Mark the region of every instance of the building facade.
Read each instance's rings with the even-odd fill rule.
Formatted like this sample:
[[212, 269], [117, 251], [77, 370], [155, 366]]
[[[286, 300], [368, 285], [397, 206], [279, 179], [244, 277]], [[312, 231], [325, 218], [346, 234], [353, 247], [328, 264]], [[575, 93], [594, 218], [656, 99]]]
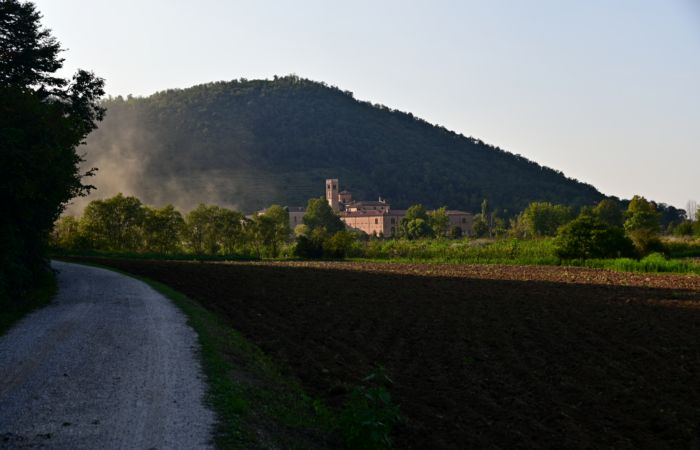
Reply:
[[[330, 207], [337, 213], [348, 228], [359, 230], [369, 235], [385, 237], [392, 237], [397, 235], [401, 219], [406, 215], [406, 210], [392, 209], [387, 200], [380, 197], [377, 201], [357, 201], [352, 199], [352, 194], [347, 190], [339, 191], [339, 179], [326, 179], [326, 199]], [[468, 235], [472, 230], [473, 215], [467, 212], [455, 210], [447, 210], [449, 221], [449, 229], [454, 230], [457, 235]]]

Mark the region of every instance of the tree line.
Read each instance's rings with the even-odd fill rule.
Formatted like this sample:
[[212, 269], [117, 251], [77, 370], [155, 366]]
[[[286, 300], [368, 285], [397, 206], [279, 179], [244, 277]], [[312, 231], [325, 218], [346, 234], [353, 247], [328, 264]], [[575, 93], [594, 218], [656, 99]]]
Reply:
[[128, 252], [162, 254], [190, 253], [197, 255], [248, 255], [260, 257], [277, 257], [282, 244], [288, 241], [290, 232], [288, 210], [278, 205], [270, 206], [265, 212], [246, 217], [240, 212], [214, 205], [201, 204], [185, 215], [170, 205], [159, 208], [145, 205], [136, 197], [119, 194], [107, 199], [91, 201], [86, 207], [81, 217], [65, 216], [60, 218], [55, 225], [51, 241], [55, 248], [71, 250], [99, 250], [113, 252]]
[[674, 208], [674, 221], [667, 221], [669, 208], [667, 205], [657, 204], [641, 196], [634, 196], [625, 210], [620, 207], [620, 203], [612, 199], [601, 200], [595, 207], [582, 207], [576, 216], [572, 207], [542, 202], [531, 203], [524, 211], [511, 221], [510, 234], [521, 238], [556, 237], [556, 255], [563, 259], [612, 258], [621, 257], [639, 257], [654, 252], [664, 252], [664, 247], [660, 238], [662, 234], [673, 234], [681, 236], [700, 235], [700, 223], [688, 220]]
[[[207, 256], [234, 256], [264, 257], [295, 256], [305, 258], [333, 257], [340, 258], [347, 256], [357, 244], [372, 238], [360, 231], [348, 229], [324, 198], [309, 199], [301, 224], [290, 230], [288, 209], [276, 204], [249, 217], [240, 212], [214, 205], [202, 204], [184, 215], [170, 204], [159, 208], [143, 204], [139, 198], [119, 194], [111, 198], [91, 201], [86, 207], [81, 217], [63, 216], [56, 223], [51, 236], [52, 247], [61, 250], [92, 250], [127, 253], [145, 253], [169, 255], [182, 253]], [[413, 205], [399, 223], [398, 236], [410, 240], [461, 236], [462, 230], [449, 229], [449, 219], [445, 207], [429, 212], [421, 205]]]
[[[342, 221], [323, 198], [309, 199], [301, 224], [290, 230], [288, 209], [276, 204], [251, 216], [219, 206], [202, 204], [184, 215], [170, 204], [159, 208], [143, 204], [138, 198], [119, 194], [115, 197], [90, 202], [81, 217], [63, 216], [55, 223], [51, 242], [55, 248], [66, 250], [97, 250], [111, 252], [129, 252], [167, 255], [182, 254], [209, 256], [244, 256], [258, 258], [295, 257], [308, 258], [362, 256], [363, 243], [383, 236], [368, 236], [357, 230], [347, 229]], [[662, 215], [657, 204], [636, 195], [623, 210], [618, 202], [612, 199], [603, 200], [593, 207], [582, 207], [576, 215], [572, 207], [544, 202], [533, 202], [517, 216], [507, 222], [492, 210], [487, 201], [482, 202], [481, 212], [475, 216], [470, 233], [472, 237], [534, 239], [556, 237], [557, 255], [563, 259], [643, 256], [654, 251], [662, 251]], [[413, 240], [460, 238], [463, 230], [450, 229], [446, 206], [429, 212], [420, 204], [411, 206], [399, 223], [396, 239]], [[700, 223], [684, 221], [665, 231], [700, 233]]]

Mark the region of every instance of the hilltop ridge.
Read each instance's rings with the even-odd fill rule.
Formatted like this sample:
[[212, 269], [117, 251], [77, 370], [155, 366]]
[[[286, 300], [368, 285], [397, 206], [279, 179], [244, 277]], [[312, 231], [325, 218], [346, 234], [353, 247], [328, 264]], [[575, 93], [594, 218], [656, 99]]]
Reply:
[[119, 192], [136, 195], [151, 204], [172, 203], [186, 210], [201, 202], [210, 202], [252, 211], [271, 204], [304, 205], [308, 198], [322, 196], [325, 178], [339, 178], [360, 198], [386, 197], [398, 208], [418, 203], [431, 207], [447, 206], [476, 212], [485, 197], [496, 208], [513, 214], [533, 201], [548, 201], [579, 206], [599, 201], [605, 196], [592, 186], [567, 177], [562, 173], [474, 138], [462, 135], [432, 124], [409, 113], [355, 99], [351, 92], [292, 75], [268, 80], [239, 80], [202, 84], [185, 89], [167, 90], [145, 97], [112, 98], [104, 102], [108, 116], [88, 140], [86, 166], [101, 168], [93, 182], [99, 188], [92, 198], [109, 196]]

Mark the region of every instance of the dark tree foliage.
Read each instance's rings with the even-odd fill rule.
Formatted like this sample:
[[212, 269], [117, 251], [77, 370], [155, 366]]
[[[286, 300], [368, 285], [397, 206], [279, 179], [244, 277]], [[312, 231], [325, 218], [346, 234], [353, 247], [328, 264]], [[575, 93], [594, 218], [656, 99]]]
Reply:
[[423, 205], [417, 204], [408, 208], [405, 215], [401, 220], [399, 224], [399, 235], [412, 240], [424, 238], [434, 237], [434, 233], [432, 225], [432, 218]]
[[336, 215], [324, 198], [316, 198], [308, 200], [306, 211], [303, 217], [303, 224], [307, 226], [312, 231], [318, 228], [322, 228], [328, 233], [333, 234], [345, 229], [345, 225], [341, 220], [338, 215]]
[[76, 149], [103, 116], [105, 110], [96, 103], [103, 94], [103, 81], [88, 72], [80, 71], [69, 81], [51, 75], [62, 66], [59, 43], [39, 23], [40, 15], [32, 4], [11, 0], [0, 1], [0, 298], [7, 295], [19, 296], [30, 286], [35, 276], [45, 269], [44, 255], [49, 232], [68, 201], [89, 191], [91, 186], [83, 184], [79, 164], [83, 161]]
[[40, 23], [41, 16], [33, 4], [9, 0], [0, 2], [0, 87], [19, 87], [25, 89], [40, 86], [44, 88], [62, 88], [67, 82], [63, 79], [51, 75], [62, 67], [63, 59], [59, 58], [60, 45], [56, 39], [52, 37], [49, 30], [41, 28]]
[[661, 203], [655, 205], [659, 216], [660, 225], [664, 231], [682, 223], [687, 220], [687, 214], [685, 210], [676, 208], [674, 206]]
[[[89, 140], [89, 155], [99, 158], [137, 158], [145, 163], [143, 175], [133, 183], [133, 192], [146, 202], [176, 201], [180, 191], [167, 189], [172, 180], [178, 180], [189, 190], [214, 185], [221, 198], [234, 198], [243, 211], [253, 211], [272, 203], [299, 205], [323, 192], [323, 179], [337, 175], [357, 199], [372, 199], [379, 195], [388, 198], [394, 208], [405, 208], [418, 202], [431, 209], [447, 204], [456, 209], [479, 211], [483, 198], [513, 215], [535, 200], [575, 206], [593, 205], [605, 197], [593, 187], [566, 177], [561, 173], [473, 138], [433, 125], [410, 114], [355, 99], [352, 93], [294, 76], [269, 80], [246, 80], [205, 84], [182, 90], [169, 90], [144, 98], [116, 98], [106, 102], [111, 114]], [[115, 153], [114, 146], [120, 146], [122, 153]]]
[[622, 211], [618, 202], [611, 198], [608, 198], [601, 201], [591, 210], [592, 214], [600, 220], [609, 225], [615, 227], [622, 227], [624, 222], [624, 216]]

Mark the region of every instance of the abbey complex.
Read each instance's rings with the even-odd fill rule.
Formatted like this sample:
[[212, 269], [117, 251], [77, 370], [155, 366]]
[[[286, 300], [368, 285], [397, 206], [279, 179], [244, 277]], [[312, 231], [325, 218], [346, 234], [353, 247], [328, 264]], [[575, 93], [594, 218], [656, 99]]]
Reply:
[[[398, 209], [392, 209], [387, 200], [379, 197], [377, 201], [353, 200], [352, 195], [348, 190], [339, 190], [339, 179], [327, 179], [325, 185], [325, 198], [331, 207], [340, 217], [347, 227], [361, 231], [369, 235], [391, 237], [396, 235], [401, 219], [406, 215], [406, 210]], [[465, 235], [469, 233], [472, 227], [473, 215], [467, 212], [455, 210], [448, 210], [447, 214], [449, 218], [449, 228], [456, 230], [458, 235]], [[290, 225], [292, 229], [297, 225], [302, 223], [302, 219], [305, 211], [304, 207], [288, 207], [290, 220]]]

